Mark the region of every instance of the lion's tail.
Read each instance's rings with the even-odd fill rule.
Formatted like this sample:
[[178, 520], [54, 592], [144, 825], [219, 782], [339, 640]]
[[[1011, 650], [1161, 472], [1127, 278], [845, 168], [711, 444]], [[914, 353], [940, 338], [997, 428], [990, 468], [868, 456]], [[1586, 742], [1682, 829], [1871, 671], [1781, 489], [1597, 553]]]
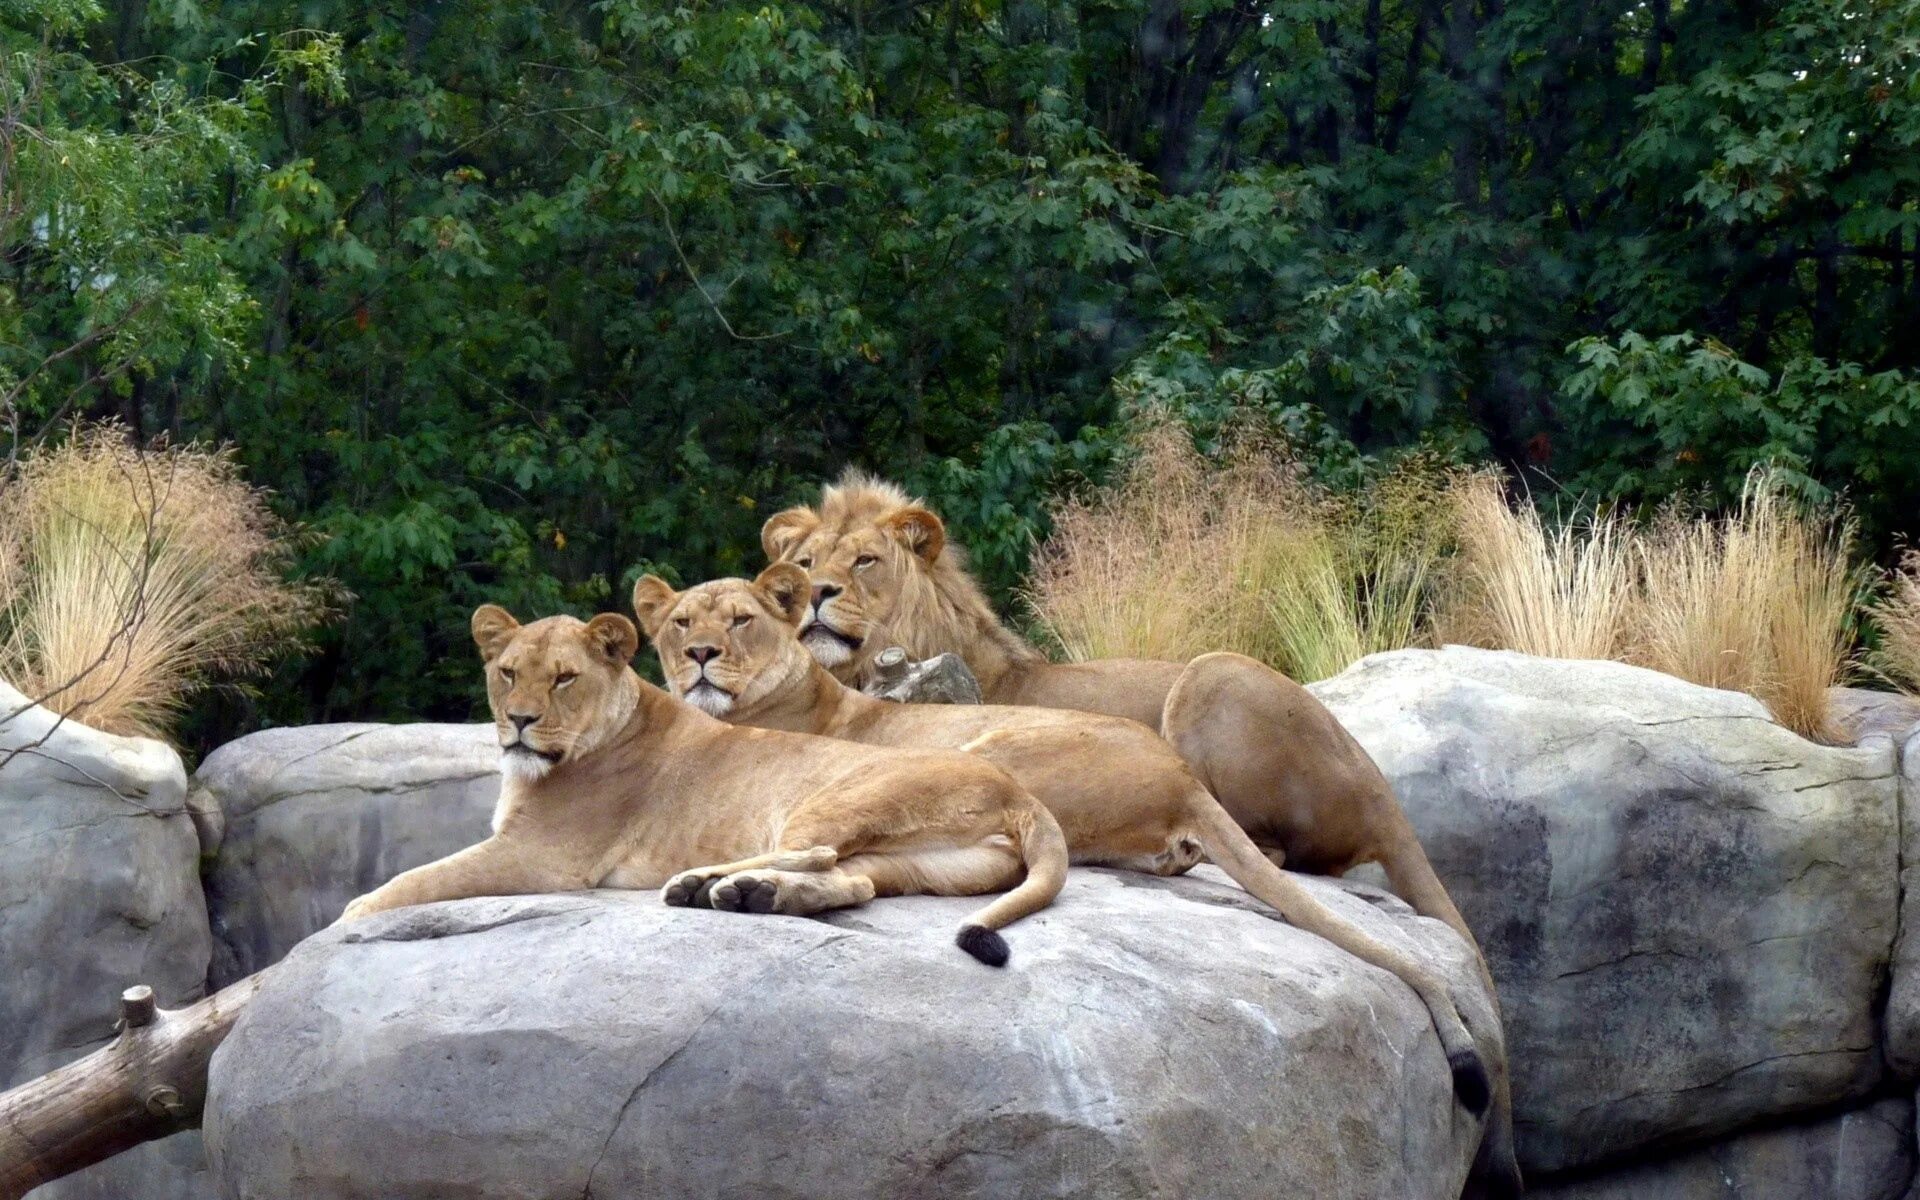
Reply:
[[1005, 966], [1010, 949], [998, 930], [1049, 905], [1063, 888], [1069, 861], [1068, 845], [1060, 826], [1050, 812], [1029, 795], [1025, 809], [1015, 814], [1012, 833], [1026, 872], [1023, 881], [971, 916], [961, 925], [956, 941], [961, 948], [988, 966]]
[[1443, 980], [1395, 948], [1374, 938], [1321, 904], [1297, 881], [1268, 860], [1212, 796], [1197, 788], [1188, 808], [1202, 847], [1209, 857], [1240, 886], [1275, 909], [1289, 923], [1321, 937], [1362, 960], [1395, 974], [1414, 990], [1427, 1007], [1451, 1069], [1456, 1096], [1476, 1116], [1486, 1109], [1491, 1095], [1488, 1072]]

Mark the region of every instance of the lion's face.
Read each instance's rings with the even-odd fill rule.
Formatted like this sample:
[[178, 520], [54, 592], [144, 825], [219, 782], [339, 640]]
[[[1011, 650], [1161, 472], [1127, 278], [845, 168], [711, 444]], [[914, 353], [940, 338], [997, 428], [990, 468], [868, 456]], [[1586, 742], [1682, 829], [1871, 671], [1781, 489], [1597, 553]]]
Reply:
[[800, 624], [800, 641], [824, 667], [840, 668], [885, 649], [886, 630], [907, 584], [937, 558], [944, 546], [944, 528], [936, 515], [916, 505], [840, 526], [828, 525], [812, 509], [794, 509], [771, 518], [763, 530], [763, 544], [771, 560], [790, 563], [807, 572], [811, 586], [808, 608]]
[[485, 663], [488, 697], [501, 749], [502, 772], [530, 782], [544, 777], [555, 765], [597, 750], [625, 725], [634, 708], [635, 692], [629, 662], [639, 642], [633, 624], [621, 615], [603, 614], [586, 623], [570, 616], [553, 616], [523, 626], [503, 608], [485, 604], [472, 617], [473, 636]]
[[797, 626], [809, 607], [806, 574], [790, 564], [774, 564], [753, 581], [723, 578], [677, 593], [655, 575], [636, 582], [633, 599], [636, 616], [657, 651], [668, 686], [672, 693], [715, 717], [724, 717], [738, 709], [747, 711], [810, 665], [795, 639]]

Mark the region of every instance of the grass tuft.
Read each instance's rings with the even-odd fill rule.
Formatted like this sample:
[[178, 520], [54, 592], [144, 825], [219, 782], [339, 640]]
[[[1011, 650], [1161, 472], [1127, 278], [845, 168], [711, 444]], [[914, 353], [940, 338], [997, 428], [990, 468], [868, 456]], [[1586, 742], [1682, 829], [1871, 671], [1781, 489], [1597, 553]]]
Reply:
[[269, 512], [262, 493], [246, 485], [229, 455], [190, 446], [139, 450], [116, 427], [77, 428], [66, 442], [22, 459], [0, 489], [0, 676], [55, 711], [112, 734], [163, 736], [191, 693], [215, 680], [252, 675], [325, 615], [328, 605], [324, 590], [284, 579], [290, 555], [289, 530]]
[[1871, 614], [1879, 633], [1879, 644], [1871, 664], [1900, 688], [1912, 694], [1920, 694], [1920, 549], [1910, 549], [1902, 557], [1898, 568], [1891, 576], [1886, 594], [1872, 607]]

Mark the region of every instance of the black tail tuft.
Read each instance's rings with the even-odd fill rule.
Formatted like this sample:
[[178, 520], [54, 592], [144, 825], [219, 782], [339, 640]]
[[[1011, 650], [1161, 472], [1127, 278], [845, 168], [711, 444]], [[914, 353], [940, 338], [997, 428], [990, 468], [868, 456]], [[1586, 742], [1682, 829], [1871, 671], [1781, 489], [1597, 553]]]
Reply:
[[1463, 1049], [1449, 1056], [1449, 1061], [1455, 1093], [1463, 1105], [1475, 1116], [1483, 1114], [1487, 1109], [1490, 1099], [1490, 1084], [1486, 1070], [1477, 1052], [1471, 1049]]
[[[958, 946], [984, 964], [994, 967], [1004, 967], [1010, 955], [1009, 947], [1003, 937], [997, 932], [976, 924], [966, 924], [960, 928], [956, 941]], [[1481, 1078], [1483, 1089], [1486, 1083], [1483, 1074]]]

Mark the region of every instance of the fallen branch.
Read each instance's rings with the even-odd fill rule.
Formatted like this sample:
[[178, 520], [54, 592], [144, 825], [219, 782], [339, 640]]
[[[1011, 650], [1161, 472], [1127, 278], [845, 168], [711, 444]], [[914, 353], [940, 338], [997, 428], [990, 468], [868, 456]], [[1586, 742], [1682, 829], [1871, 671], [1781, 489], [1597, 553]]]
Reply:
[[263, 972], [179, 1010], [158, 1009], [151, 988], [139, 985], [123, 993], [116, 1040], [99, 1050], [0, 1095], [0, 1200], [18, 1200], [35, 1187], [70, 1174], [145, 1142], [198, 1126], [204, 1108], [210, 1056], [231, 1029], [235, 1019], [258, 990]]

